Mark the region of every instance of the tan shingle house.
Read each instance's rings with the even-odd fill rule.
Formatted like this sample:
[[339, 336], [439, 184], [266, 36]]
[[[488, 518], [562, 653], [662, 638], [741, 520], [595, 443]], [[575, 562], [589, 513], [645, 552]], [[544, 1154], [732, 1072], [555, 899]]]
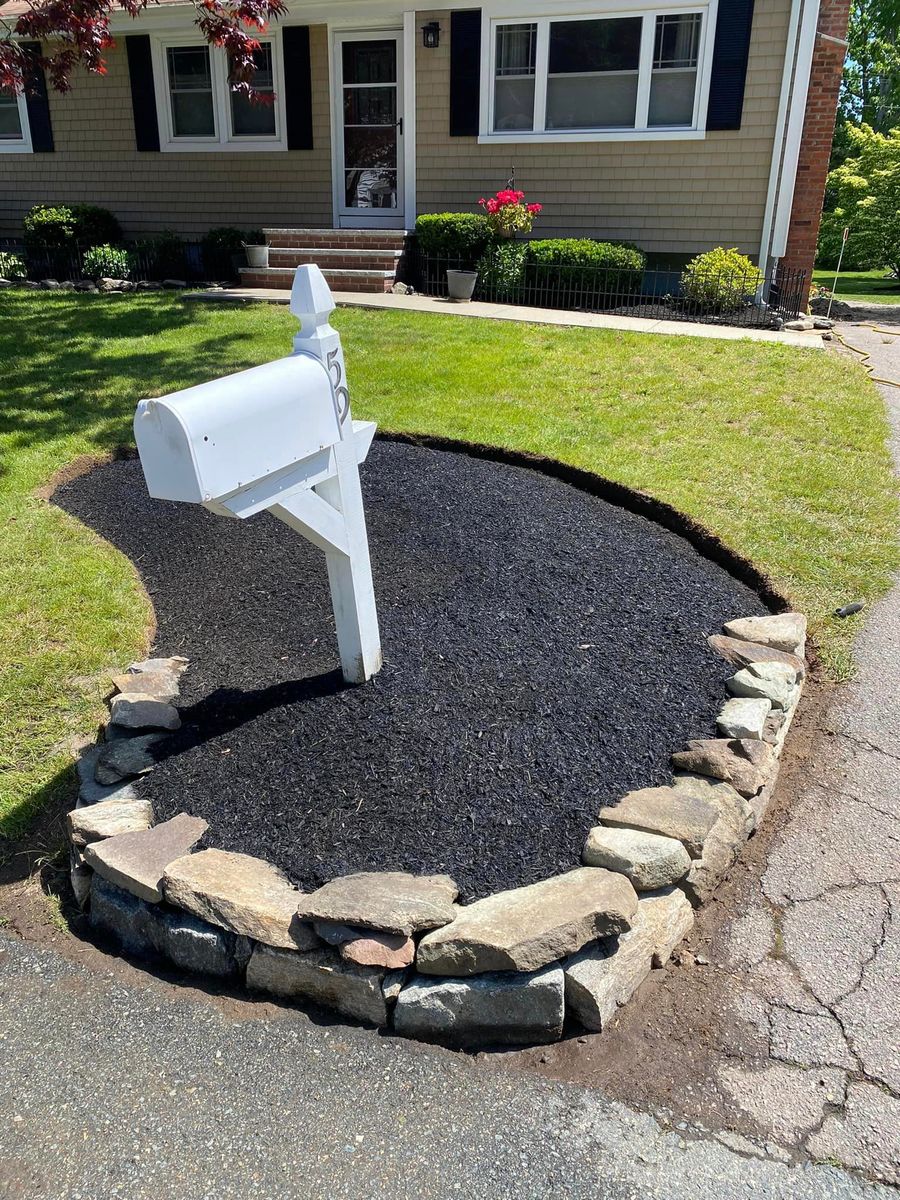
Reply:
[[[229, 92], [224, 53], [207, 45], [192, 24], [193, 7], [168, 1], [149, 9], [137, 22], [120, 15], [106, 77], [79, 75], [70, 94], [0, 98], [0, 237], [18, 234], [24, 212], [37, 203], [97, 203], [112, 209], [130, 237], [168, 229], [195, 236], [218, 224], [296, 230], [373, 231], [356, 238], [361, 270], [367, 243], [389, 252], [421, 212], [474, 209], [478, 198], [504, 185], [514, 167], [517, 185], [543, 204], [540, 236], [583, 236], [631, 240], [650, 253], [684, 255], [717, 245], [736, 246], [767, 267], [775, 260], [811, 267], [844, 49], [848, 0], [490, 0], [479, 7], [419, 10], [395, 8], [393, 0], [296, 0], [286, 18], [264, 35], [255, 85], [275, 92], [272, 106], [254, 106]], [[317, 245], [354, 245], [353, 239], [319, 234]], [[13, 15], [18, 3], [7, 3], [0, 14]]]

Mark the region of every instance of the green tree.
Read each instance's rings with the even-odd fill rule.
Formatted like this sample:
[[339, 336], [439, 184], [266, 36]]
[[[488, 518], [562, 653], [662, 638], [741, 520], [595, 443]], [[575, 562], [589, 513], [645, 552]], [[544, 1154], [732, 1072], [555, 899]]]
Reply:
[[847, 159], [829, 174], [828, 186], [834, 201], [832, 219], [840, 225], [849, 225], [857, 253], [867, 256], [874, 264], [887, 266], [900, 276], [900, 126], [883, 134], [866, 123], [858, 127], [848, 124], [846, 131], [850, 153]]

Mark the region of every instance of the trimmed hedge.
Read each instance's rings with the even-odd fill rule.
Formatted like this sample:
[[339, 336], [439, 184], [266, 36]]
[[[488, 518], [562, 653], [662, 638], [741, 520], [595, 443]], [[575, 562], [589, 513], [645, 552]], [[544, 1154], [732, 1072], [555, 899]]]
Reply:
[[550, 287], [568, 294], [580, 292], [610, 294], [622, 293], [629, 294], [639, 291], [646, 263], [646, 255], [636, 246], [629, 243], [617, 243], [574, 238], [535, 240], [528, 242], [528, 283], [537, 288]]
[[464, 265], [473, 267], [492, 240], [491, 228], [482, 214], [460, 213], [442, 213], [421, 215], [416, 219], [415, 232], [422, 253], [428, 256], [463, 260]]

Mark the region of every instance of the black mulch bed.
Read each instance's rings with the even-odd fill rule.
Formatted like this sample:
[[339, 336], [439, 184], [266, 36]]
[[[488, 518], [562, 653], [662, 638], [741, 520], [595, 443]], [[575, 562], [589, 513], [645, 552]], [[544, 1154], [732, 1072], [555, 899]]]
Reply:
[[163, 762], [139, 784], [162, 820], [184, 810], [209, 821], [208, 844], [273, 860], [304, 890], [356, 869], [394, 869], [452, 874], [468, 900], [573, 868], [599, 809], [630, 788], [667, 783], [669, 754], [692, 736], [711, 736], [730, 670], [706, 646], [706, 636], [730, 617], [765, 612], [759, 597], [671, 532], [549, 476], [460, 454], [377, 441], [362, 472], [385, 657], [384, 670], [368, 685], [347, 688], [340, 677], [323, 558], [309, 543], [266, 514], [244, 522], [216, 517], [197, 507], [149, 500], [138, 461], [114, 462], [61, 487], [54, 500], [112, 542], [136, 563], [155, 606], [158, 623], [156, 652], [190, 657], [181, 703], [184, 725]]

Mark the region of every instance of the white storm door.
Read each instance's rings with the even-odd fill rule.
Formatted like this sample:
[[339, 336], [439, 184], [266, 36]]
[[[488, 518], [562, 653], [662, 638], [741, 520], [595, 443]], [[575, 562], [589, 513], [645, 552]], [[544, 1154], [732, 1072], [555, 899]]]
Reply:
[[403, 32], [336, 33], [334, 50], [335, 106], [335, 174], [336, 211], [342, 228], [404, 228], [403, 97], [402, 71], [403, 61]]

